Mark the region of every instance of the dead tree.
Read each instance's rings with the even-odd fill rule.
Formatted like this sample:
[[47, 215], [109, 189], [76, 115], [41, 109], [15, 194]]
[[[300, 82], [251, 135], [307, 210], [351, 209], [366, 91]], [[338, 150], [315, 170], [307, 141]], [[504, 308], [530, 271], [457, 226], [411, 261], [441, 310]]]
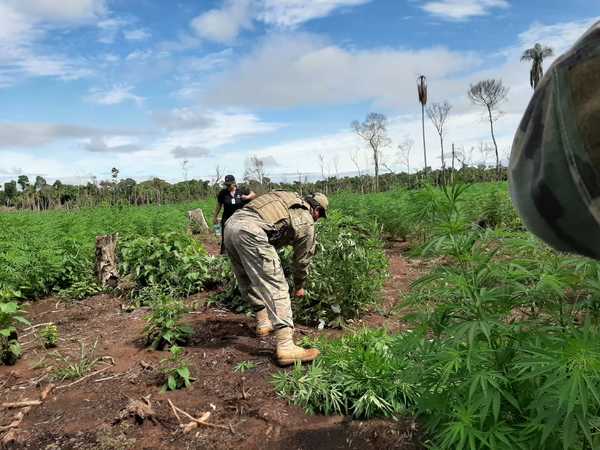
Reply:
[[426, 111], [428, 116], [436, 129], [440, 139], [441, 151], [442, 173], [442, 181], [445, 185], [445, 165], [444, 144], [445, 126], [448, 115], [452, 107], [446, 100], [442, 103], [434, 103], [427, 107]]
[[116, 288], [119, 280], [118, 268], [117, 247], [118, 236], [115, 235], [96, 236], [96, 272], [97, 278], [102, 287]]
[[498, 108], [501, 103], [506, 100], [509, 89], [503, 85], [502, 80], [492, 79], [487, 79], [470, 86], [468, 93], [469, 98], [474, 104], [486, 108], [490, 125], [491, 134], [494, 146], [496, 159], [496, 175], [499, 179], [500, 171], [500, 161], [498, 147], [495, 136], [494, 127], [494, 123], [498, 118], [499, 112]]
[[385, 115], [378, 113], [369, 113], [366, 118], [362, 123], [357, 121], [352, 122], [351, 126], [355, 133], [365, 141], [372, 152], [372, 156], [374, 165], [374, 191], [379, 192], [379, 169], [381, 157], [381, 153], [383, 149], [391, 144], [391, 140], [387, 137], [387, 119]]

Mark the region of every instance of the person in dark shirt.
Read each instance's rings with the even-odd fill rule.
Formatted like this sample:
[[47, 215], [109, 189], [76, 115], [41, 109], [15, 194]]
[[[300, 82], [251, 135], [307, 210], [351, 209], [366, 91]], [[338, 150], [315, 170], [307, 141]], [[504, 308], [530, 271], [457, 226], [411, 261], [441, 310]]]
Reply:
[[255, 198], [256, 198], [256, 194], [252, 191], [246, 188], [242, 188], [237, 186], [234, 175], [227, 175], [224, 182], [225, 188], [220, 191], [217, 196], [217, 205], [213, 221], [215, 225], [219, 223], [219, 214], [222, 207], [223, 211], [220, 221], [221, 227], [221, 254], [224, 254], [224, 247], [223, 243], [224, 229], [226, 221], [232, 216], [234, 212], [241, 208]]

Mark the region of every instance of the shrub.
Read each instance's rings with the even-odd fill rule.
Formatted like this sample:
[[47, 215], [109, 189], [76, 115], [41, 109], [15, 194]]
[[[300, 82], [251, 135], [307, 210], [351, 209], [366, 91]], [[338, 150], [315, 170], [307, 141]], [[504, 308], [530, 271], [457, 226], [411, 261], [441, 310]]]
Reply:
[[417, 364], [407, 357], [415, 350], [417, 337], [409, 334], [396, 338], [390, 336], [383, 330], [364, 330], [335, 341], [321, 340], [313, 343], [323, 351], [321, 357], [313, 364], [305, 368], [297, 364], [290, 372], [281, 372], [275, 376], [274, 381], [278, 394], [287, 397], [291, 403], [302, 407], [309, 413], [351, 415], [357, 418], [370, 418], [378, 416], [393, 417], [407, 412], [417, 401], [420, 372]]
[[18, 340], [16, 325], [18, 323], [29, 325], [29, 322], [22, 316], [23, 312], [16, 300], [20, 297], [18, 292], [2, 289], [0, 292], [0, 361], [4, 364], [11, 365], [15, 364], [22, 354], [22, 350]]
[[[316, 253], [311, 263], [309, 276], [305, 286], [306, 296], [292, 302], [295, 320], [299, 322], [314, 325], [319, 323], [331, 326], [338, 326], [348, 319], [357, 317], [369, 307], [379, 301], [382, 289], [387, 276], [388, 263], [376, 224], [347, 216], [337, 211], [333, 211], [328, 214], [328, 219], [317, 222], [317, 244]], [[291, 256], [289, 249], [283, 262], [285, 267], [289, 272]]]
[[150, 315], [145, 318], [147, 324], [144, 330], [146, 338], [147, 345], [151, 345], [155, 350], [162, 350], [167, 344], [171, 346], [179, 344], [185, 344], [192, 333], [191, 327], [181, 324], [180, 320], [187, 311], [187, 309], [181, 300], [176, 300], [165, 294], [160, 294], [153, 301], [151, 305], [152, 311]]
[[58, 342], [59, 336], [58, 327], [54, 324], [49, 324], [41, 330], [40, 336], [42, 339], [43, 344], [45, 348], [52, 348], [56, 347]]
[[155, 237], [137, 238], [129, 241], [125, 241], [121, 247], [121, 273], [133, 275], [139, 287], [158, 285], [170, 288], [179, 295], [186, 296], [199, 291], [203, 289], [206, 282], [215, 281], [210, 277], [209, 270], [212, 259], [206, 253], [201, 244], [186, 234], [180, 233], [165, 233]]
[[163, 392], [175, 390], [188, 387], [194, 379], [192, 378], [188, 363], [183, 357], [183, 349], [180, 347], [175, 345], [170, 348], [170, 357], [162, 360], [161, 359], [162, 371], [166, 379], [162, 390]]

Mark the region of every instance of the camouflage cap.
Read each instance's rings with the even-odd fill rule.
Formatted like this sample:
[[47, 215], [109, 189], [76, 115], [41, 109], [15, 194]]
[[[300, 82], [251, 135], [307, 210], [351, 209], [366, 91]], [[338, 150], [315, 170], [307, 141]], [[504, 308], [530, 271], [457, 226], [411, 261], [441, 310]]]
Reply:
[[538, 87], [525, 113], [515, 137], [510, 158], [509, 175], [510, 188], [513, 202], [529, 230], [558, 250], [573, 252], [600, 259], [600, 22], [598, 22], [566, 53], [553, 64]]

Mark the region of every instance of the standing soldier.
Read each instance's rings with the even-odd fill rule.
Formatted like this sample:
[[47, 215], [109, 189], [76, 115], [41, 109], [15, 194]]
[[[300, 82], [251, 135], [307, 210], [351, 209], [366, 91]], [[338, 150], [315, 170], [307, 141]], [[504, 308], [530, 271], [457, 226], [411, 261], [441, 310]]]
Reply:
[[233, 175], [226, 175], [224, 181], [225, 188], [220, 191], [217, 196], [217, 205], [214, 216], [213, 222], [216, 226], [219, 222], [219, 214], [222, 207], [223, 209], [223, 213], [220, 220], [221, 230], [221, 254], [224, 254], [224, 243], [223, 245], [224, 228], [227, 221], [233, 214], [236, 211], [252, 200], [256, 198], [256, 194], [252, 191], [246, 188], [242, 188], [237, 186], [235, 178]]
[[510, 186], [513, 202], [528, 229], [549, 244], [559, 250], [579, 253], [600, 260], [600, 22], [597, 22], [568, 52], [557, 59], [537, 88], [518, 129], [513, 145], [509, 170]]
[[318, 349], [304, 349], [295, 345], [293, 341], [293, 322], [289, 289], [278, 254], [277, 249], [287, 245], [293, 246], [293, 269], [294, 297], [303, 297], [308, 268], [315, 249], [315, 221], [326, 216], [328, 205], [328, 198], [319, 192], [303, 198], [296, 193], [281, 191], [275, 191], [259, 197], [234, 214], [229, 220], [225, 229], [224, 243], [243, 297], [253, 304], [257, 312], [257, 324], [256, 331], [258, 336], [265, 336], [274, 330], [277, 344], [276, 354], [279, 365], [288, 365], [298, 362], [313, 361], [319, 354]]

